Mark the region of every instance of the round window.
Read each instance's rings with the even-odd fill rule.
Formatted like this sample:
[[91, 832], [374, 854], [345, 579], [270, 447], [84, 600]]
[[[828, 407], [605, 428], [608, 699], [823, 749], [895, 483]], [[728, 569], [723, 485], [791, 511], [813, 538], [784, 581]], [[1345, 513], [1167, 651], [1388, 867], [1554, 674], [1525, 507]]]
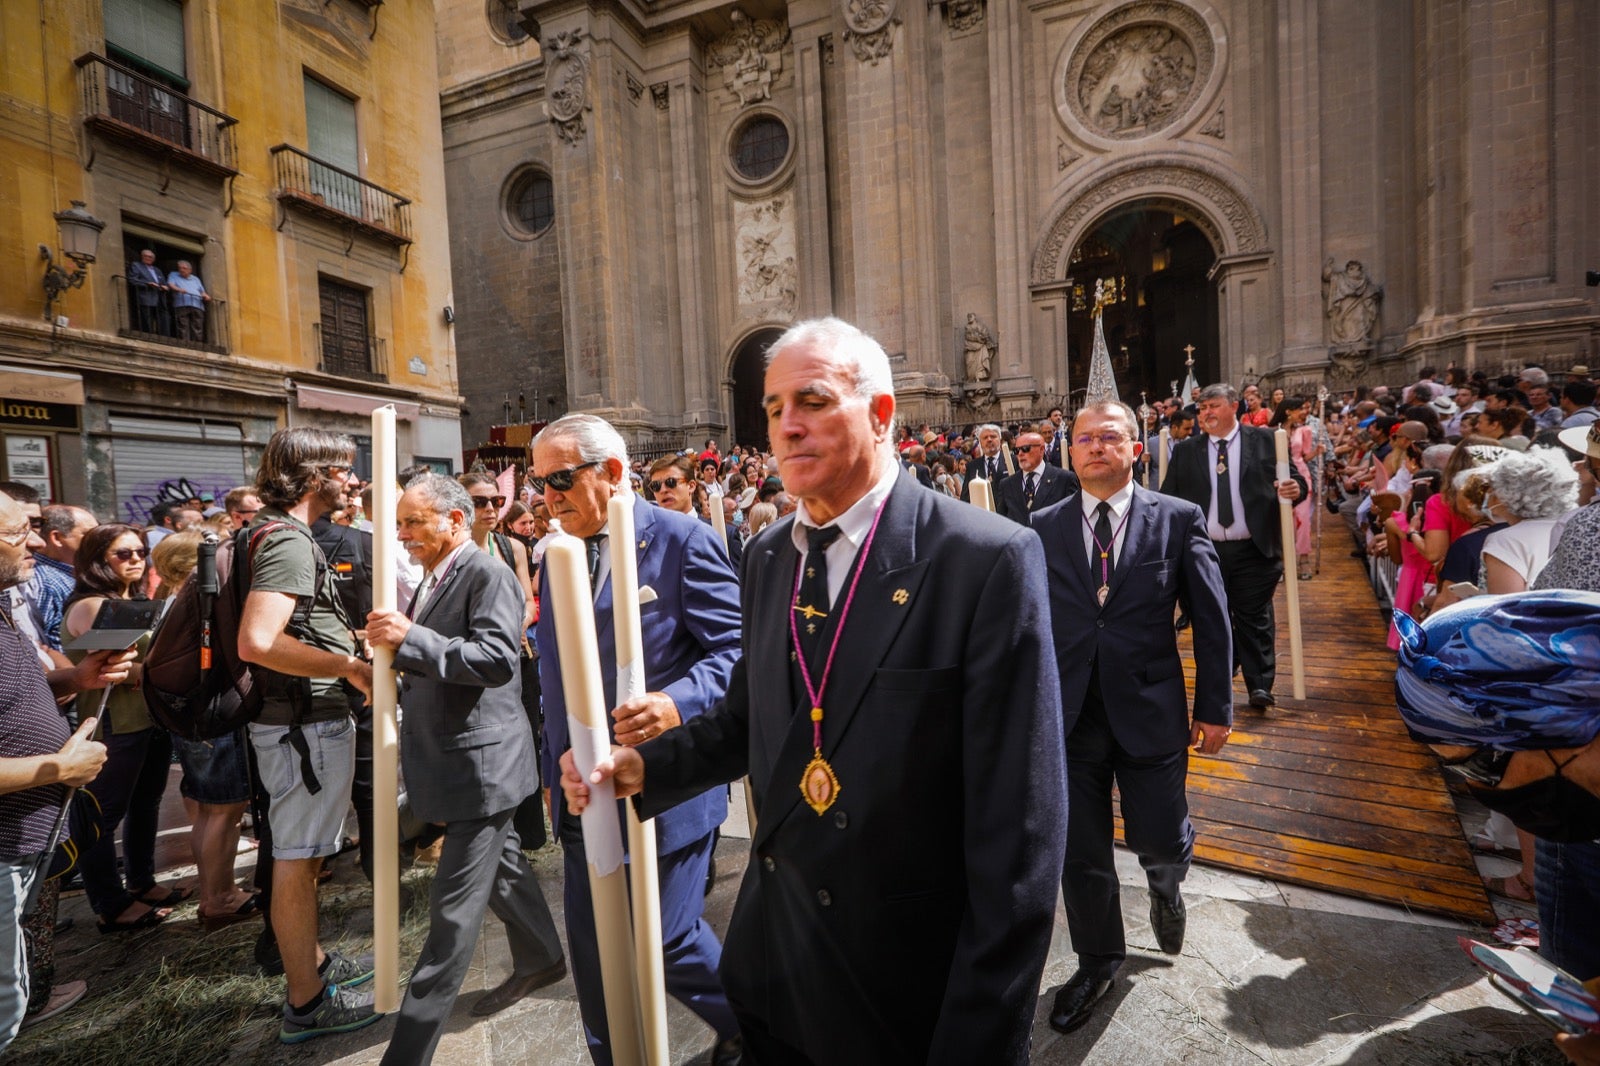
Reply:
[[509, 44], [517, 44], [528, 39], [529, 35], [518, 9], [517, 0], [487, 0], [487, 15], [492, 33], [503, 42]]
[[543, 233], [551, 224], [554, 218], [553, 183], [549, 175], [540, 170], [525, 170], [510, 183], [506, 199], [506, 214], [511, 227], [521, 235], [531, 237]]
[[788, 127], [774, 115], [762, 114], [752, 118], [741, 127], [733, 142], [732, 160], [735, 171], [745, 180], [755, 182], [769, 178], [781, 168], [789, 154], [790, 140]]

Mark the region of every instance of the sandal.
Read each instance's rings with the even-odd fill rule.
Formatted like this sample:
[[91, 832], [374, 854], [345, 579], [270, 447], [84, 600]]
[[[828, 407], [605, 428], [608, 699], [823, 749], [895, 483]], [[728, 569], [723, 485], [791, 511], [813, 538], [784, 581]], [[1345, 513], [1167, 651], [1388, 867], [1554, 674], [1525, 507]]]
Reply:
[[101, 919], [97, 923], [98, 930], [103, 935], [131, 932], [148, 929], [164, 922], [170, 912], [152, 908], [140, 917], [127, 922]]
[[[1520, 872], [1506, 877], [1484, 878], [1484, 885], [1490, 893], [1516, 902], [1531, 903], [1537, 902], [1534, 887], [1525, 880]], [[1512, 890], [1516, 885], [1524, 895]]]
[[260, 913], [259, 895], [252, 895], [233, 910], [215, 914], [197, 913], [197, 920], [203, 931], [209, 932], [252, 919]]
[[1313, 573], [1308, 569], [1303, 569], [1298, 572], [1298, 580], [1303, 581], [1309, 581], [1313, 579]]
[[190, 888], [173, 888], [158, 899], [149, 898], [151, 893], [160, 891], [160, 886], [153, 886], [141, 893], [134, 894], [133, 898], [142, 903], [155, 908], [168, 908], [176, 906], [192, 897], [194, 890]]

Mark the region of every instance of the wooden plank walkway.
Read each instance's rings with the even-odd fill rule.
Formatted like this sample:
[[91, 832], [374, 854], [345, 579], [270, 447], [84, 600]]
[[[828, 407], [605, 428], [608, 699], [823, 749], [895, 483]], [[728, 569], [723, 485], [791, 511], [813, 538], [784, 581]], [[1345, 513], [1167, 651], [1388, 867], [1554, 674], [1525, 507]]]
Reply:
[[[1361, 563], [1348, 557], [1343, 529], [1328, 528], [1320, 575], [1301, 586], [1308, 699], [1294, 702], [1284, 591], [1277, 594], [1279, 672], [1275, 694], [1280, 703], [1264, 714], [1248, 707], [1242, 681], [1236, 680], [1234, 733], [1218, 757], [1190, 756], [1189, 799], [1197, 831], [1196, 858], [1202, 862], [1278, 880], [1475, 921], [1496, 920], [1434, 754], [1408, 737], [1393, 700], [1395, 657], [1386, 644], [1387, 630]], [[1193, 678], [1192, 645], [1185, 634], [1181, 642], [1190, 685]]]

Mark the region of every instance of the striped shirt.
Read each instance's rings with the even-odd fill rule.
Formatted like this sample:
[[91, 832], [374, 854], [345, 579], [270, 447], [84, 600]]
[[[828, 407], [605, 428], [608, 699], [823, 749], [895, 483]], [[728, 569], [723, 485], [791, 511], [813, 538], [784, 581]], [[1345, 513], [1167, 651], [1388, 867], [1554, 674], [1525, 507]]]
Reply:
[[[14, 624], [9, 597], [0, 596], [0, 758], [22, 758], [58, 752], [71, 736], [71, 727], [58, 709], [33, 645]], [[50, 846], [50, 835], [65, 796], [65, 787], [58, 784], [31, 788], [0, 795], [0, 860], [15, 862], [40, 853]]]

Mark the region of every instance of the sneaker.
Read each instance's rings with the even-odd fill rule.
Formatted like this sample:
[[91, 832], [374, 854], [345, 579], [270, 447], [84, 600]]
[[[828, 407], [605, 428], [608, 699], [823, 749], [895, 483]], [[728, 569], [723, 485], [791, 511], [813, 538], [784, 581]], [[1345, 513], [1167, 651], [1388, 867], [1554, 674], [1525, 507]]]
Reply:
[[75, 1005], [84, 998], [87, 990], [87, 983], [81, 979], [56, 985], [46, 1001], [37, 1011], [27, 1014], [21, 1024], [22, 1029], [47, 1021]]
[[371, 980], [374, 975], [374, 957], [371, 953], [353, 958], [344, 955], [336, 950], [328, 950], [325, 955], [328, 961], [322, 975], [329, 986], [344, 987], [358, 986]]
[[282, 1043], [294, 1044], [326, 1035], [349, 1032], [377, 1022], [383, 1016], [376, 1012], [370, 999], [330, 984], [325, 988], [323, 996], [317, 1007], [303, 1015], [295, 1012], [286, 1001], [283, 1010], [279, 1038]]

